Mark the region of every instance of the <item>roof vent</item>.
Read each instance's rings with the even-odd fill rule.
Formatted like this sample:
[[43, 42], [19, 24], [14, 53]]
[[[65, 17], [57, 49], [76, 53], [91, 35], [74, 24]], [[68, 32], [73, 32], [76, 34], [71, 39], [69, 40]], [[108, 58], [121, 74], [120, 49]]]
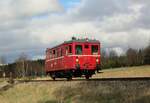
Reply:
[[76, 37], [72, 37], [72, 40], [76, 40]]

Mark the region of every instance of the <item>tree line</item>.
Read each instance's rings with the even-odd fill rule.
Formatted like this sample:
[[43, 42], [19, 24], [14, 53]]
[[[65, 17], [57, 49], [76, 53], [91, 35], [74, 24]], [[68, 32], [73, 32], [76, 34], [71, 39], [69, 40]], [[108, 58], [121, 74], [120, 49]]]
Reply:
[[[132, 66], [149, 65], [150, 63], [150, 45], [146, 47], [147, 48], [137, 50], [135, 49], [129, 48], [124, 55], [122, 55], [118, 56], [116, 52], [112, 50], [112, 52], [111, 50], [108, 56], [105, 51], [102, 51], [101, 56], [101, 65], [102, 69], [111, 68], [121, 67]], [[29, 60], [26, 54], [21, 54], [17, 60], [13, 63], [6, 65], [4, 65], [0, 66], [0, 77], [3, 77], [5, 72], [5, 76], [8, 77], [11, 75], [14, 77], [26, 77], [43, 76], [43, 75], [45, 76], [46, 74], [44, 70], [44, 68], [45, 60], [39, 59], [41, 60]], [[5, 62], [4, 56], [3, 59], [1, 61]]]
[[4, 72], [5, 74], [5, 76], [8, 77], [12, 76], [16, 78], [17, 77], [19, 78], [24, 77], [28, 77], [41, 76], [45, 75], [44, 66], [45, 61], [43, 59], [35, 60], [29, 60], [26, 54], [21, 54], [18, 59], [15, 59], [17, 60], [13, 63], [6, 65], [0, 66], [0, 77], [4, 77]]
[[118, 56], [116, 52], [112, 50], [112, 52], [111, 50], [108, 56], [105, 51], [102, 51], [101, 57], [101, 61], [102, 69], [109, 68], [123, 67], [130, 66], [136, 66], [145, 65], [149, 65], [150, 63], [150, 45], [146, 47], [147, 48], [136, 50], [138, 49], [129, 48], [124, 55]]

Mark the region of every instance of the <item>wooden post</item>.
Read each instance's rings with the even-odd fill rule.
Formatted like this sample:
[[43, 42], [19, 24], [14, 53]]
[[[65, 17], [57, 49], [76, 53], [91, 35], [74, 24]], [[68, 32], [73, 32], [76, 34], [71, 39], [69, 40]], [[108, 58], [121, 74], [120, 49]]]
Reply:
[[12, 74], [12, 72], [10, 72], [10, 76], [9, 81], [12, 85], [14, 82]]
[[6, 76], [5, 72], [3, 72], [3, 76], [4, 80], [6, 80]]

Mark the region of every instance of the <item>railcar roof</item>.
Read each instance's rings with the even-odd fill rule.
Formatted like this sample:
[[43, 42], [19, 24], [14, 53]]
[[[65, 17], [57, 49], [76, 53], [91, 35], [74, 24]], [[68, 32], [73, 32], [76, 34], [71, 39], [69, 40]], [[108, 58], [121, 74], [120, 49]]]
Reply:
[[88, 42], [91, 43], [89, 42], [94, 43], [99, 43], [99, 41], [94, 39], [95, 40], [89, 39], [73, 39], [75, 40], [64, 41], [64, 43], [68, 43], [77, 42]]
[[85, 43], [83, 42], [94, 43], [100, 43], [98, 40], [94, 39], [89, 39], [87, 38], [83, 39], [79, 39], [73, 38], [73, 39], [68, 41], [64, 41], [64, 43], [62, 43], [51, 48], [46, 48], [48, 49], [52, 49], [64, 44], [66, 44], [76, 42]]

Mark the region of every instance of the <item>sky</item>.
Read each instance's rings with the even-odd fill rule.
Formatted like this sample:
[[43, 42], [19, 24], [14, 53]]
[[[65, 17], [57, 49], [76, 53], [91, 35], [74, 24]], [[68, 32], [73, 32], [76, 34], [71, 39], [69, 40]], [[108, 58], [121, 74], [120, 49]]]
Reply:
[[44, 58], [46, 48], [51, 47], [71, 38], [73, 36], [80, 37], [78, 38], [84, 37], [95, 38], [101, 42], [101, 45], [104, 50], [110, 50], [110, 49], [114, 50], [119, 54], [123, 54], [128, 48], [132, 48], [137, 49], [146, 47], [150, 42], [150, 18], [149, 20], [150, 14], [150, 0], [0, 0], [0, 57], [5, 57], [8, 62], [12, 62], [16, 60], [22, 53], [26, 54], [31, 59], [35, 59]]

